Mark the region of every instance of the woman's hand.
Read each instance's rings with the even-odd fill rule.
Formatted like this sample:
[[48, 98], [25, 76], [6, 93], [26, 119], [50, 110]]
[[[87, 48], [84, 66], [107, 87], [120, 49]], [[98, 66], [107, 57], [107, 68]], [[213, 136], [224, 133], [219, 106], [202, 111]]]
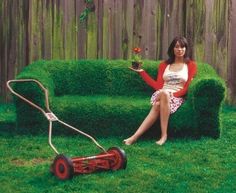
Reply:
[[145, 70], [141, 69], [135, 69], [131, 67], [128, 68], [131, 69], [131, 70], [137, 72], [141, 72]]

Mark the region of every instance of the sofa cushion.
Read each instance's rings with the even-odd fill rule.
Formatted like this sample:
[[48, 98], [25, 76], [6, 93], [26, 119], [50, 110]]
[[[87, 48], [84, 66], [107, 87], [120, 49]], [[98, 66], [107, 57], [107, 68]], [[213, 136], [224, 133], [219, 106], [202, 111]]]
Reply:
[[72, 95], [65, 95], [67, 96], [54, 97], [51, 103], [51, 108], [54, 113], [61, 119], [67, 123], [82, 130], [94, 135], [102, 136], [113, 135], [124, 135], [131, 134], [138, 126], [146, 115], [150, 108], [149, 97], [133, 96], [117, 96], [95, 95], [86, 96]]

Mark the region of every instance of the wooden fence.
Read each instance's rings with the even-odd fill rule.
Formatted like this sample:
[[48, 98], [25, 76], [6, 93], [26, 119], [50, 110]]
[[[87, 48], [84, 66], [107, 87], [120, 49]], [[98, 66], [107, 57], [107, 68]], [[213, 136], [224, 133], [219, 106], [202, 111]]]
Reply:
[[192, 55], [195, 60], [202, 61], [210, 63], [227, 83], [228, 91], [228, 99], [231, 104], [236, 104], [236, 82], [234, 77], [236, 70], [236, 55], [234, 51], [236, 46], [236, 36], [236, 2], [232, 0], [122, 0], [94, 0], [95, 10], [88, 14], [88, 19], [81, 23], [80, 20], [81, 13], [85, 10], [86, 6], [85, 0], [0, 0], [0, 79], [1, 83], [0, 90], [0, 101], [7, 101], [8, 95], [5, 84], [6, 80], [14, 78], [21, 71], [23, 67], [38, 59], [63, 59], [102, 58], [114, 59], [118, 58], [129, 59], [131, 56], [131, 49], [135, 46], [140, 46], [143, 51], [143, 57], [150, 59], [161, 59], [166, 58], [166, 54], [167, 48], [171, 40], [177, 35], [182, 35], [186, 36], [192, 47]]

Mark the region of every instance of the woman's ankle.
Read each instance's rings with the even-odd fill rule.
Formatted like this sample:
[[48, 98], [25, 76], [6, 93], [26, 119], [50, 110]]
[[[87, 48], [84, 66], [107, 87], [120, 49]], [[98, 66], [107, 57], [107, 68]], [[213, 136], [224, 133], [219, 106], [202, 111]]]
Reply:
[[131, 144], [135, 143], [136, 139], [134, 137], [130, 137], [128, 138], [123, 141], [125, 145], [133, 145]]
[[167, 134], [163, 134], [165, 135], [162, 135], [160, 139], [157, 141], [156, 140], [156, 144], [161, 145], [163, 145], [167, 140]]

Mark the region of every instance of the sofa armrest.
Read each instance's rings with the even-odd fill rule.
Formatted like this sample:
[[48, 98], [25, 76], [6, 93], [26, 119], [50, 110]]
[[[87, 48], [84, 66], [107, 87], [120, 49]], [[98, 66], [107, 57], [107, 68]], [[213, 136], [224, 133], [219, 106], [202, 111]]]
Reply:
[[[18, 83], [14, 85], [14, 87], [19, 93], [24, 95], [24, 96], [28, 97], [32, 100], [40, 101], [44, 101], [45, 99], [44, 91], [43, 93], [42, 90], [35, 82], [26, 82], [24, 83]], [[17, 76], [17, 79], [34, 79], [40, 82], [48, 91], [49, 99], [53, 96], [54, 96], [54, 85], [53, 81], [50, 77], [45, 71], [41, 70], [40, 72], [35, 72], [19, 74], [19, 76]], [[42, 75], [43, 73], [43, 77]]]
[[225, 97], [225, 93], [226, 89], [225, 84], [220, 78], [216, 77], [206, 77], [194, 80], [189, 88], [188, 98], [193, 108], [194, 113], [198, 127], [199, 131], [201, 135], [210, 136], [214, 138], [218, 138], [220, 135], [221, 124], [220, 121], [220, 111], [222, 104], [223, 101]]
[[209, 111], [213, 110], [219, 106], [225, 97], [225, 89], [226, 91], [225, 83], [219, 78], [213, 77], [209, 77], [211, 78], [201, 78], [193, 81], [189, 87], [188, 98], [190, 98], [192, 104], [195, 111]]
[[[31, 106], [19, 98], [18, 97], [14, 97], [14, 101], [16, 106], [16, 119], [18, 131], [21, 128], [28, 128], [24, 126], [31, 125], [36, 126], [45, 119], [41, 112], [40, 112], [35, 108]], [[23, 96], [35, 104], [46, 110], [46, 106], [45, 95], [44, 91], [39, 87], [39, 85], [34, 82], [23, 82], [21, 83], [15, 83], [13, 86], [15, 91]], [[46, 70], [42, 68], [31, 70], [31, 66], [27, 68], [16, 77], [16, 79], [34, 79], [40, 82], [48, 91], [49, 105], [51, 102], [52, 98], [54, 95], [54, 83], [50, 75]]]

